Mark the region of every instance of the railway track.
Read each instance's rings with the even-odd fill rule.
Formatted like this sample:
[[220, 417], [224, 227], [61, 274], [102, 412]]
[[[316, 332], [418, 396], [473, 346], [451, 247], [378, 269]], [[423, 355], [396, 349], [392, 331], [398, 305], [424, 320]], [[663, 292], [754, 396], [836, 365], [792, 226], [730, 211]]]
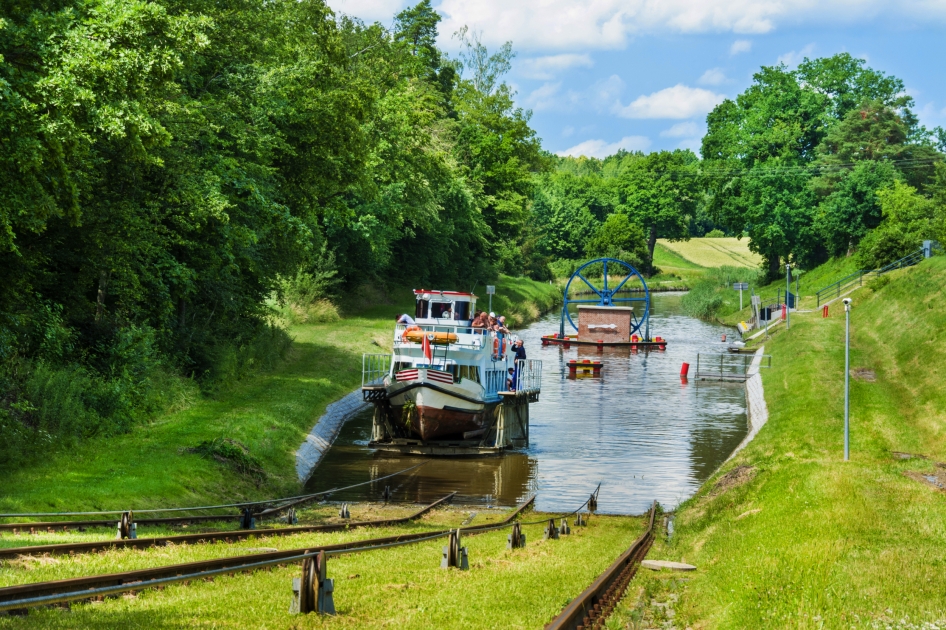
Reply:
[[[34, 517], [112, 515], [119, 517], [123, 515], [203, 511], [219, 509], [235, 508], [244, 510], [249, 509], [253, 518], [272, 516], [278, 513], [314, 500], [323, 499], [336, 492], [347, 490], [374, 483], [400, 475], [424, 466], [425, 462], [382, 477], [344, 487], [332, 488], [321, 492], [282, 498], [221, 505], [120, 510], [89, 512], [70, 512], [48, 513], [50, 512], [0, 514], [0, 519], [20, 517]], [[58, 530], [67, 531], [71, 528], [102, 527], [116, 527], [117, 518], [84, 521], [68, 520], [0, 523], [0, 531], [17, 530], [21, 531], [40, 530], [53, 531]], [[198, 522], [227, 521], [240, 520], [245, 514], [212, 514], [169, 517], [135, 518], [134, 524], [159, 525], [186, 524]]]
[[[184, 582], [226, 574], [259, 570], [281, 564], [300, 562], [321, 552], [331, 555], [370, 550], [431, 540], [448, 536], [453, 529], [443, 530], [352, 541], [338, 544], [237, 556], [115, 573], [19, 585], [0, 588], [0, 611], [20, 611], [33, 607], [61, 603], [142, 590], [173, 583]], [[500, 523], [459, 528], [463, 534], [470, 535], [508, 527], [535, 499], [534, 494]], [[367, 522], [370, 526], [395, 521], [402, 522], [430, 510], [452, 497], [454, 493], [426, 507], [421, 511], [403, 519]]]
[[405, 517], [370, 521], [351, 522], [336, 524], [253, 529], [249, 530], [234, 530], [131, 539], [113, 539], [87, 542], [24, 546], [9, 548], [0, 548], [0, 559], [29, 555], [71, 555], [79, 553], [88, 553], [110, 549], [132, 548], [136, 549], [203, 542], [230, 542], [244, 540], [251, 537], [284, 536], [306, 533], [331, 532], [354, 528], [389, 526], [408, 522], [417, 518], [453, 498], [454, 492]]
[[561, 613], [546, 626], [544, 630], [587, 630], [601, 628], [617, 604], [623, 597], [629, 583], [635, 574], [640, 563], [646, 556], [653, 541], [653, 533], [656, 510], [656, 501], [650, 511], [648, 526], [644, 533], [584, 591], [563, 609]]

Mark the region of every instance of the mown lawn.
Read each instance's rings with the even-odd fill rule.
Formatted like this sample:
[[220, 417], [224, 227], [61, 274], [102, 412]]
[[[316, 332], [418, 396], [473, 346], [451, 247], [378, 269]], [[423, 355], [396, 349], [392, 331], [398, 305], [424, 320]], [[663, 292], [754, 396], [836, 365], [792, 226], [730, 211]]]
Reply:
[[726, 238], [691, 238], [690, 240], [673, 242], [658, 238], [658, 244], [691, 263], [703, 267], [720, 267], [724, 266], [747, 267], [759, 267], [762, 260], [759, 255], [749, 250], [748, 239]]
[[[762, 372], [770, 419], [754, 441], [707, 483], [701, 492], [678, 509], [675, 534], [669, 543], [664, 535], [649, 556], [694, 563], [699, 569], [683, 583], [678, 576], [643, 574], [635, 581], [620, 620], [659, 619], [665, 607], [649, 607], [650, 601], [670, 602], [679, 628], [784, 628], [919, 627], [922, 621], [946, 620], [946, 493], [904, 474], [932, 475], [942, 471], [934, 462], [946, 462], [946, 311], [943, 307], [946, 258], [940, 257], [890, 275], [888, 280], [853, 293], [851, 366], [860, 376], [851, 383], [851, 461], [843, 462], [843, 309], [834, 309], [827, 320], [817, 313], [792, 315], [792, 330], [779, 329], [765, 347], [773, 357], [773, 369]], [[739, 466], [753, 467], [745, 482], [718, 493], [712, 489], [719, 477]], [[894, 451], [922, 454], [930, 459], [899, 459]]]

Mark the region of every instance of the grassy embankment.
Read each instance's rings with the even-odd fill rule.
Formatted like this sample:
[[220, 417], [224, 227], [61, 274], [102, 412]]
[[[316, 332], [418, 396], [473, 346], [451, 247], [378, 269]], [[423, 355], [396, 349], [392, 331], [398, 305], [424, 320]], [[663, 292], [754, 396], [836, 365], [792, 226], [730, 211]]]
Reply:
[[[843, 410], [844, 316], [839, 307], [825, 320], [819, 312], [793, 315], [791, 330], [778, 329], [765, 347], [773, 357], [773, 368], [761, 371], [770, 418], [755, 440], [719, 471], [696, 496], [679, 506], [673, 540], [661, 537], [649, 556], [697, 564], [697, 572], [685, 576], [645, 572], [636, 579], [622, 614], [610, 627], [658, 622], [674, 610], [677, 628], [920, 628], [923, 621], [946, 620], [946, 592], [942, 580], [946, 562], [946, 473], [933, 462], [946, 462], [946, 311], [942, 307], [946, 282], [946, 257], [937, 257], [910, 269], [894, 272], [872, 286], [853, 293], [851, 385], [851, 461], [843, 462]], [[922, 454], [930, 458], [898, 459], [894, 451]], [[939, 489], [924, 482], [924, 474], [942, 484]]]
[[[335, 322], [290, 327], [294, 342], [289, 359], [272, 371], [257, 374], [212, 397], [202, 398], [183, 410], [157, 417], [153, 422], [133, 428], [129, 433], [106, 439], [91, 439], [66, 452], [57, 452], [33, 464], [5, 474], [0, 511], [35, 511], [117, 509], [206, 504], [290, 494], [298, 490], [293, 454], [327, 405], [360, 386], [362, 353], [389, 348], [394, 315], [414, 309], [409, 288], [398, 292], [393, 301], [375, 295], [365, 303], [348, 305], [350, 314]], [[524, 279], [503, 277], [498, 280], [492, 307], [519, 325], [551, 308], [559, 297], [560, 288]], [[203, 442], [220, 438], [232, 438], [244, 445], [262, 474], [241, 474], [230, 465], [187, 451]]]

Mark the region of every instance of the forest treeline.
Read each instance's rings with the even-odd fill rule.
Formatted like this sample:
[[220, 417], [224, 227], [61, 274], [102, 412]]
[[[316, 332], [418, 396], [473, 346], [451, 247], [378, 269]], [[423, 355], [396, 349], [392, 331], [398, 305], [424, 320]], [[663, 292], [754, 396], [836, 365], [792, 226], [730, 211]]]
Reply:
[[211, 388], [278, 354], [288, 345], [285, 333], [269, 325], [269, 301], [289, 293], [309, 299], [330, 297], [343, 287], [378, 280], [464, 287], [495, 276], [502, 256], [513, 249], [528, 218], [535, 174], [550, 162], [503, 77], [513, 56], [511, 44], [491, 53], [466, 29], [456, 34], [462, 53], [451, 60], [436, 47], [438, 17], [427, 0], [396, 15], [391, 28], [332, 13], [322, 0], [53, 0], [34, 2], [4, 1], [0, 15], [0, 224], [0, 442], [6, 463], [40, 443], [122, 431], [138, 418], [186, 396], [187, 378]]
[[847, 55], [760, 70], [749, 90], [713, 110], [701, 152], [620, 153], [605, 159], [561, 158], [546, 153], [504, 77], [514, 58], [511, 42], [491, 52], [466, 28], [453, 35], [461, 52], [452, 57], [437, 47], [439, 17], [426, 0], [396, 15], [390, 27], [335, 14], [320, 0], [12, 0], [0, 4], [0, 365], [0, 466], [53, 443], [125, 430], [142, 417], [186, 400], [195, 384], [208, 391], [280, 356], [290, 343], [285, 332], [272, 325], [272, 303], [325, 301], [363, 285], [432, 285], [468, 289], [504, 273], [548, 280], [590, 255], [619, 255], [650, 273], [656, 238], [682, 239], [715, 230], [746, 237], [773, 273], [785, 260], [807, 267], [829, 257], [854, 253], [872, 265], [915, 247], [919, 239], [942, 234], [946, 179], [942, 163], [943, 136], [920, 127], [902, 83]]
[[[946, 133], [940, 128], [929, 130], [920, 125], [901, 80], [870, 68], [864, 61], [845, 54], [804, 61], [793, 71], [781, 65], [760, 68], [747, 91], [718, 105], [707, 117], [708, 128], [698, 156], [690, 150], [662, 151], [648, 154], [621, 152], [603, 159], [559, 157], [554, 170], [538, 176], [533, 212], [540, 229], [530, 250], [550, 264], [607, 253], [626, 257], [649, 269], [656, 239], [680, 240], [713, 232], [748, 238], [749, 247], [764, 259], [763, 277], [775, 278], [785, 263], [809, 270], [833, 257], [855, 255], [860, 266], [873, 269], [918, 249], [922, 240], [946, 237]], [[625, 240], [605, 237], [618, 232]]]

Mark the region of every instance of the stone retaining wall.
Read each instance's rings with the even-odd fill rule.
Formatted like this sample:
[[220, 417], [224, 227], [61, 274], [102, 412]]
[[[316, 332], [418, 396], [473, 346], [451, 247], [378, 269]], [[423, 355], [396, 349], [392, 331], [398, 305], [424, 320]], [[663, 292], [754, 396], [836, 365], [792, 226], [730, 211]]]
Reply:
[[308, 434], [305, 441], [296, 453], [296, 470], [300, 483], [306, 483], [321, 459], [331, 446], [345, 422], [358, 413], [369, 407], [371, 403], [364, 403], [360, 388], [337, 401], [328, 405], [324, 414]]
[[749, 432], [744, 439], [736, 448], [727, 460], [732, 458], [752, 440], [768, 419], [768, 415], [760, 372], [762, 357], [764, 350], [764, 345], [756, 353], [747, 373], [749, 377], [746, 382], [747, 415], [749, 428]]

